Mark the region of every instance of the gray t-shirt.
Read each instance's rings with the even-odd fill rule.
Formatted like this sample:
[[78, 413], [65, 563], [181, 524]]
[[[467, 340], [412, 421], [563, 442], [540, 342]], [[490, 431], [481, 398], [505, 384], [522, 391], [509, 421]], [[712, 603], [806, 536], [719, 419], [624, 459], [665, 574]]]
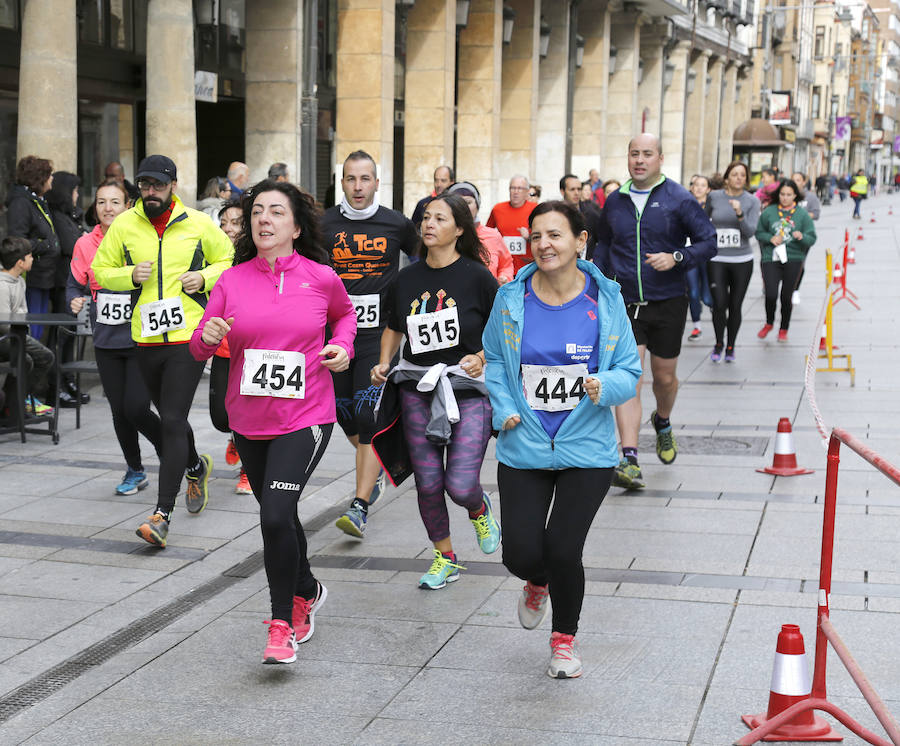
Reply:
[[[711, 221], [716, 229], [718, 254], [710, 261], [730, 262], [734, 263], [753, 260], [753, 250], [748, 240], [755, 235], [760, 212], [760, 204], [758, 199], [750, 193], [745, 191], [738, 197], [730, 197], [722, 190], [716, 190], [709, 193], [707, 200], [707, 207]], [[740, 203], [743, 219], [739, 221], [735, 211], [729, 202], [734, 198]]]
[[806, 210], [814, 221], [819, 219], [821, 211], [821, 204], [817, 195], [813, 189], [807, 189], [802, 199], [798, 204]]

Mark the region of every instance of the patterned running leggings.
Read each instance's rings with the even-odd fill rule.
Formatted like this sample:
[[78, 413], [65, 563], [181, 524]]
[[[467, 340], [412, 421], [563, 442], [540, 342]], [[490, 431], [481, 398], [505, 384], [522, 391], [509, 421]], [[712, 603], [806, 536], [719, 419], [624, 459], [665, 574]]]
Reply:
[[434, 543], [450, 536], [449, 518], [444, 493], [448, 494], [453, 502], [469, 510], [478, 510], [483, 502], [480, 471], [491, 431], [491, 408], [488, 398], [481, 396], [459, 399], [460, 421], [452, 425], [451, 443], [446, 446], [436, 445], [425, 438], [426, 426], [431, 416], [430, 395], [401, 388], [402, 419], [417, 487], [419, 510], [429, 538]]

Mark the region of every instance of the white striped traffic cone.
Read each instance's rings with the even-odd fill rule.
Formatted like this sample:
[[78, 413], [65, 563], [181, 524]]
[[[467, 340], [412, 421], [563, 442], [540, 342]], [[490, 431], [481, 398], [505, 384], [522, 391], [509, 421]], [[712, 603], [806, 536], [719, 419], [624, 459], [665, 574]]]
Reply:
[[843, 275], [843, 271], [840, 264], [836, 262], [833, 269], [833, 280], [839, 280]]
[[[767, 712], [754, 715], [743, 715], [742, 720], [750, 729], [755, 729], [796, 703], [809, 698], [811, 693], [811, 685], [802, 634], [798, 625], [784, 624], [778, 636]], [[802, 712], [761, 740], [768, 741], [840, 741], [843, 737], [830, 727], [829, 723], [809, 709]]]
[[798, 467], [793, 441], [791, 424], [788, 418], [781, 417], [778, 424], [775, 441], [773, 463], [771, 467], [757, 469], [758, 472], [781, 476], [791, 476], [815, 473], [811, 470]]
[[848, 257], [847, 264], [855, 264], [855, 247], [851, 245], [849, 248], [849, 253]]

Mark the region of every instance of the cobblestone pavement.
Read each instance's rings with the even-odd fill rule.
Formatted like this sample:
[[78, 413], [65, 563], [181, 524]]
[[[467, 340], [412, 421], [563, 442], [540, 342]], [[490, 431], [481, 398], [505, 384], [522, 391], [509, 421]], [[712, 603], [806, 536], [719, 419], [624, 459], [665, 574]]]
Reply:
[[[124, 468], [100, 388], [89, 379], [93, 398], [77, 431], [72, 410], [64, 410], [61, 444], [42, 436], [0, 437], [0, 742], [36, 744], [208, 743], [411, 744], [686, 744], [721, 746], [747, 732], [739, 716], [766, 710], [775, 642], [781, 623], [800, 624], [812, 665], [825, 455], [803, 388], [804, 356], [818, 333], [826, 248], [839, 249], [847, 226], [857, 253], [847, 284], [859, 297], [861, 311], [842, 301], [835, 309], [835, 341], [857, 368], [854, 388], [846, 372], [817, 374], [818, 404], [828, 426], [843, 426], [893, 462], [900, 460], [896, 371], [900, 359], [898, 234], [900, 197], [880, 196], [864, 202], [864, 221], [850, 224], [848, 203], [824, 208], [787, 344], [755, 338], [764, 314], [758, 271], [748, 293], [736, 364], [710, 363], [712, 327], [706, 310], [702, 342], [685, 344], [679, 367], [682, 386], [672, 419], [682, 448], [672, 467], [655, 462], [649, 424], [642, 430], [642, 464], [649, 487], [638, 494], [612, 489], [593, 524], [585, 552], [587, 590], [579, 637], [587, 671], [579, 681], [554, 681], [545, 676], [550, 626], [529, 632], [518, 627], [515, 609], [520, 582], [508, 576], [497, 555], [481, 556], [463, 510], [451, 511], [455, 545], [469, 571], [445, 591], [426, 593], [415, 586], [431, 555], [410, 482], [390, 491], [373, 509], [365, 542], [347, 538], [332, 526], [352, 490], [352, 449], [336, 434], [300, 505], [316, 573], [330, 589], [314, 634], [291, 666], [260, 666], [268, 604], [255, 501], [233, 493], [237, 469], [224, 466], [225, 438], [209, 424], [205, 378], [191, 416], [200, 449], [216, 460], [209, 507], [197, 518], [177, 510], [168, 548], [160, 552], [137, 541], [133, 528], [152, 509], [154, 487], [129, 498], [112, 496]], [[855, 455], [845, 451], [840, 478], [832, 615], [836, 626], [890, 708], [900, 714], [900, 497], [897, 487]], [[816, 473], [787, 479], [755, 472], [771, 462], [778, 418], [791, 418], [798, 461]], [[878, 733], [878, 724], [834, 655], [829, 657], [829, 697]], [[482, 469], [486, 490], [496, 492], [496, 465], [492, 447]], [[652, 409], [649, 386], [645, 387], [645, 413]], [[860, 742], [841, 727], [847, 744]]]

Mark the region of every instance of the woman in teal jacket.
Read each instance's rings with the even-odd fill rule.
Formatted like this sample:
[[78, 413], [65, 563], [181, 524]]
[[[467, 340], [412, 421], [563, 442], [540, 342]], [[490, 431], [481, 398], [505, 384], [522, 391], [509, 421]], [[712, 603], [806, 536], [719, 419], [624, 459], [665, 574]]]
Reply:
[[519, 620], [526, 629], [536, 628], [546, 615], [548, 593], [552, 600], [553, 614], [549, 676], [557, 678], [578, 677], [583, 669], [574, 643], [584, 594], [583, 548], [590, 525], [609, 487], [618, 459], [614, 419], [610, 407], [633, 398], [641, 371], [637, 349], [618, 284], [604, 277], [594, 264], [576, 258], [588, 240], [581, 212], [562, 201], [541, 203], [529, 217], [533, 263], [526, 265], [512, 282], [500, 288], [483, 335], [487, 386], [491, 400], [494, 428], [500, 432], [497, 445], [499, 491], [503, 510], [503, 564], [526, 583], [518, 605]]
[[755, 236], [759, 242], [761, 257], [761, 270], [764, 283], [766, 322], [757, 335], [762, 340], [773, 330], [777, 300], [780, 286], [781, 309], [781, 321], [778, 336], [778, 342], [786, 342], [792, 311], [792, 295], [797, 286], [808, 250], [815, 242], [817, 237], [812, 219], [805, 209], [797, 205], [801, 191], [793, 180], [784, 179], [773, 195], [773, 201], [760, 215]]

